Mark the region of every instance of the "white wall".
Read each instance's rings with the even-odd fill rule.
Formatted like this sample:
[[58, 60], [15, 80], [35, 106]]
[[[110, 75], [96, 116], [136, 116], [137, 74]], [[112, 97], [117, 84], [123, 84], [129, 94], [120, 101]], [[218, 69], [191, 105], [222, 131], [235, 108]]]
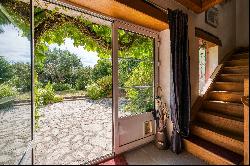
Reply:
[[249, 0], [236, 0], [236, 47], [248, 47], [249, 45]]
[[[170, 72], [171, 68], [170, 63], [170, 30], [168, 29], [163, 31], [160, 34], [160, 40], [161, 42], [159, 50], [160, 57], [159, 58], [160, 63], [159, 74], [159, 80], [162, 91], [164, 95], [162, 99], [164, 103], [166, 103], [169, 110], [170, 110]], [[170, 133], [173, 127], [170, 119], [168, 120], [167, 121], [167, 130], [170, 131], [166, 133], [168, 133], [168, 138], [170, 141]]]

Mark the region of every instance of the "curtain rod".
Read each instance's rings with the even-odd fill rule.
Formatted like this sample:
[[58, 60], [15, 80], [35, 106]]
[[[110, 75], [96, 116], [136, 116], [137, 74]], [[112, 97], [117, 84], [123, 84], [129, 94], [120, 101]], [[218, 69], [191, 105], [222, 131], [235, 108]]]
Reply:
[[172, 10], [168, 8], [166, 9], [158, 5], [150, 0], [144, 0], [145, 2], [154, 7], [161, 10], [167, 14], [168, 14], [169, 10], [170, 11]]

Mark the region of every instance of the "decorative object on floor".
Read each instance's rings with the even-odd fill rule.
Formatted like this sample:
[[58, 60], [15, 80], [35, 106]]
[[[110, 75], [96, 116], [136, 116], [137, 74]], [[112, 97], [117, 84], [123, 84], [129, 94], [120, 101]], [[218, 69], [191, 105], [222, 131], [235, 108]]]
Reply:
[[97, 165], [128, 165], [128, 164], [125, 158], [123, 157], [125, 156], [120, 155], [118, 156], [117, 156], [114, 158], [107, 161], [103, 162]]
[[215, 28], [217, 28], [218, 24], [218, 9], [214, 7], [209, 9], [205, 12], [205, 22], [210, 25], [214, 27]]
[[166, 135], [166, 120], [168, 117], [168, 111], [166, 105], [166, 103], [163, 104], [162, 99], [162, 89], [159, 85], [158, 87], [158, 93], [160, 89], [161, 94], [160, 96], [156, 96], [155, 99], [155, 109], [156, 110], [152, 111], [153, 116], [156, 121], [156, 133], [155, 142], [158, 149], [167, 149], [168, 147], [168, 145]]
[[168, 20], [170, 32], [171, 50], [171, 70], [170, 81], [171, 85], [170, 92], [170, 100], [171, 116], [171, 120], [173, 124], [173, 129], [171, 139], [171, 149], [174, 153], [179, 154], [182, 149], [182, 145], [181, 138], [188, 136], [189, 132], [190, 114], [190, 98], [191, 100], [190, 93], [190, 65], [189, 67], [190, 62], [188, 46], [188, 15], [179, 10], [173, 10], [168, 9]]

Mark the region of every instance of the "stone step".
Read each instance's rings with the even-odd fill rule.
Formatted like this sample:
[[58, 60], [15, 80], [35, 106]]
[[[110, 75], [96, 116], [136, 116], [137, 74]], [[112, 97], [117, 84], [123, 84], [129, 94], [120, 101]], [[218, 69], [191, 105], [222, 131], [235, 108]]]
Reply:
[[243, 137], [244, 129], [244, 124], [243, 119], [230, 116], [226, 115], [211, 111], [212, 110], [205, 110], [207, 111], [201, 110], [197, 114], [197, 119], [199, 119], [199, 121], [203, 122], [211, 126], [212, 127], [217, 128], [226, 132], [233, 133], [239, 136], [239, 137]]
[[244, 82], [244, 79], [249, 77], [249, 75], [247, 74], [222, 74], [218, 77], [218, 81], [221, 82]]
[[238, 59], [240, 60], [235, 60], [225, 61], [224, 64], [226, 66], [249, 66], [249, 62], [248, 59]]
[[207, 100], [203, 102], [202, 107], [205, 110], [211, 110], [215, 112], [221, 113], [227, 115], [236, 117], [241, 118], [243, 118], [244, 114], [243, 108], [243, 104], [239, 103], [235, 103], [225, 102], [217, 101]]
[[183, 139], [183, 144], [186, 151], [206, 161], [210, 164], [223, 165], [238, 165], [242, 163], [243, 161], [243, 156], [238, 154], [219, 146], [193, 135], [191, 135], [187, 138]]
[[243, 155], [244, 151], [244, 146], [243, 137], [237, 137], [237, 135], [225, 132], [225, 131], [214, 128], [207, 124], [200, 122], [201, 123], [196, 123], [192, 125], [191, 126], [191, 133], [205, 140], [217, 145], [225, 148], [238, 154]]
[[222, 71], [223, 74], [248, 74], [249, 72], [249, 67], [247, 66], [237, 66], [233, 67], [224, 67]]
[[243, 92], [244, 90], [244, 84], [240, 82], [216, 82], [214, 85], [214, 90], [228, 91], [239, 92]]
[[209, 93], [208, 100], [214, 100], [226, 102], [241, 103], [241, 97], [243, 96], [243, 92], [239, 92], [225, 91], [212, 91], [210, 92]]

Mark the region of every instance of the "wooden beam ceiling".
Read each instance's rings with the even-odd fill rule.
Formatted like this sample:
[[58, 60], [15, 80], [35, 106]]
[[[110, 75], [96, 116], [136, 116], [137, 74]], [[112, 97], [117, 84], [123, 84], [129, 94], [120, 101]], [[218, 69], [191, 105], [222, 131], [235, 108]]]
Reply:
[[168, 28], [168, 24], [166, 23], [167, 17], [163, 12], [149, 5], [142, 0], [134, 0], [136, 1], [128, 0], [61, 0], [61, 1], [76, 5], [78, 7], [82, 7], [98, 13], [118, 19], [123, 20], [152, 29], [157, 31], [161, 31], [166, 29]]

